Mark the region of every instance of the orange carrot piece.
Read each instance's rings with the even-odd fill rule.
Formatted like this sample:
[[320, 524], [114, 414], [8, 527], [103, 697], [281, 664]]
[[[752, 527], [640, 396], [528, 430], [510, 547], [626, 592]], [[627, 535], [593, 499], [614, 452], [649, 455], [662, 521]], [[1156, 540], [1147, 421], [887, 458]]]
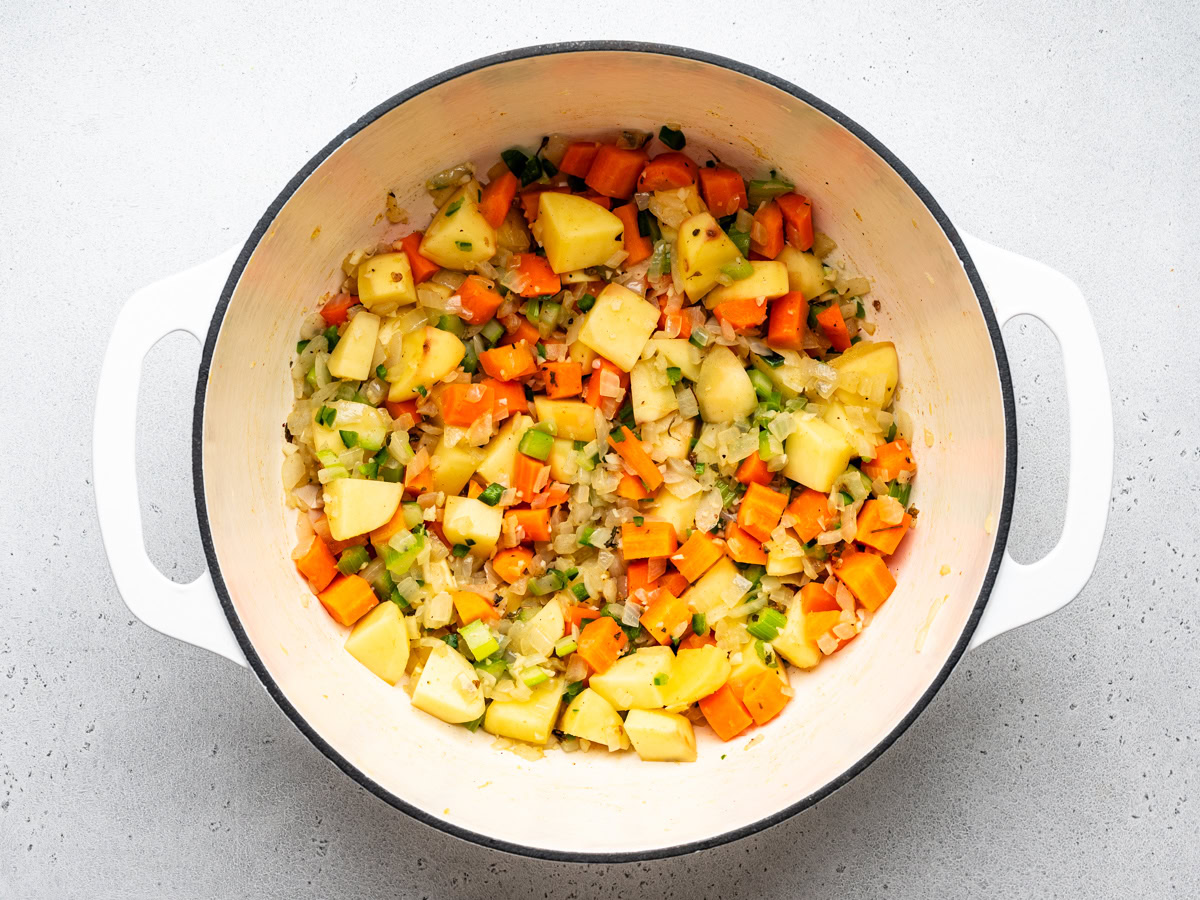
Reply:
[[424, 418], [422, 414], [417, 411], [418, 400], [409, 400], [407, 401], [385, 401], [384, 405], [390, 416], [394, 419], [400, 418], [403, 415], [411, 416], [413, 420], [413, 424], [419, 424]]
[[338, 294], [325, 303], [319, 312], [327, 325], [340, 325], [346, 322], [348, 318], [348, 311], [360, 302], [358, 298], [349, 294]]
[[656, 589], [660, 586], [659, 580], [650, 581], [648, 577], [649, 560], [635, 560], [628, 563], [626, 573], [627, 585], [626, 592], [628, 596], [640, 589], [644, 589], [647, 593]]
[[583, 606], [568, 606], [564, 611], [564, 635], [570, 635], [573, 628], [583, 629], [584, 623], [599, 619], [601, 615], [599, 610]]
[[794, 521], [793, 526], [801, 541], [807, 543], [826, 530], [826, 523], [833, 518], [828, 508], [828, 496], [810, 488], [805, 488], [793, 499], [787, 510]]
[[637, 217], [638, 210], [635, 204], [631, 203], [618, 207], [613, 211], [622, 221], [624, 225], [623, 238], [624, 249], [628, 255], [624, 262], [625, 267], [635, 265], [649, 257], [653, 251], [653, 243], [649, 238], [641, 235], [638, 228]]
[[[804, 635], [807, 640], [815, 642], [841, 622], [841, 609], [837, 611], [816, 611], [805, 615], [804, 622]], [[839, 648], [844, 641], [839, 638]]]
[[737, 522], [739, 526], [761, 541], [769, 541], [771, 533], [778, 525], [783, 512], [787, 505], [787, 495], [756, 483], [751, 483], [744, 494], [738, 511]]
[[414, 472], [411, 466], [405, 468], [404, 483], [406, 493], [416, 496], [432, 490], [432, 469], [427, 466], [419, 472]]
[[616, 621], [609, 617], [601, 616], [583, 628], [577, 640], [577, 653], [598, 673], [604, 673], [615, 663], [628, 641], [627, 636]]
[[483, 492], [484, 486], [477, 481], [473, 479], [468, 482], [467, 489], [468, 493], [467, 494], [468, 498], [475, 499]]
[[530, 253], [514, 255], [513, 259], [516, 276], [515, 284], [520, 285], [519, 292], [522, 297], [534, 297], [555, 294], [561, 289], [561, 279], [553, 270], [545, 257]]
[[415, 284], [419, 284], [429, 278], [442, 268], [438, 264], [420, 254], [419, 249], [423, 236], [423, 232], [416, 231], [403, 238], [399, 243], [399, 248], [393, 243], [393, 248], [401, 250], [407, 255]]
[[727, 683], [717, 691], [699, 701], [699, 707], [710, 727], [724, 741], [730, 741], [740, 734], [753, 723], [752, 717], [743, 704], [733, 693]]
[[671, 151], [660, 154], [647, 163], [639, 176], [637, 190], [643, 192], [675, 190], [695, 183], [698, 168], [695, 162], [683, 153]]
[[734, 561], [746, 564], [765, 564], [768, 558], [762, 546], [762, 542], [755, 537], [731, 522], [726, 527], [725, 535], [726, 549], [729, 555]]
[[679, 645], [679, 649], [693, 649], [708, 645], [715, 645], [716, 641], [710, 629], [706, 634], [702, 636], [691, 633], [681, 640]]
[[452, 600], [456, 611], [462, 624], [465, 625], [478, 619], [495, 620], [500, 620], [500, 611], [491, 603], [478, 593], [464, 590], [452, 592]]
[[874, 498], [866, 501], [858, 514], [855, 541], [876, 549], [886, 555], [893, 554], [911, 526], [913, 520], [909, 514], [905, 513], [900, 524], [890, 525], [883, 523], [880, 513], [881, 502]]
[[733, 169], [725, 167], [704, 167], [699, 170], [700, 189], [705, 203], [714, 217], [719, 218], [736, 213], [740, 209], [748, 208], [748, 200], [745, 184], [740, 173]]
[[814, 238], [811, 203], [808, 198], [793, 192], [780, 196], [776, 200], [786, 224], [787, 242], [797, 249], [802, 251], [809, 250], [812, 246]]
[[834, 350], [840, 352], [844, 351], [851, 346], [849, 334], [839, 304], [835, 302], [817, 314], [816, 318], [827, 338], [831, 343]]
[[759, 672], [745, 687], [741, 700], [757, 725], [764, 725], [779, 714], [791, 698], [784, 691], [784, 683], [774, 672]]
[[597, 142], [572, 142], [567, 148], [558, 166], [559, 172], [585, 179], [601, 145]]
[[689, 582], [680, 572], [668, 570], [658, 581], [657, 584], [660, 588], [680, 597], [689, 586]]
[[621, 547], [623, 556], [626, 560], [630, 560], [672, 556], [678, 548], [674, 527], [668, 522], [658, 522], [646, 521], [641, 525], [637, 525], [632, 522], [626, 522], [621, 524]]
[[318, 595], [318, 599], [332, 618], [343, 626], [351, 626], [377, 604], [378, 600], [369, 583], [359, 575], [340, 576]]
[[506, 171], [483, 188], [479, 208], [485, 219], [493, 228], [498, 228], [504, 220], [510, 209], [519, 187], [519, 181], [510, 171]]
[[457, 292], [462, 310], [458, 315], [470, 324], [483, 324], [492, 318], [504, 300], [494, 288], [491, 282], [477, 275], [472, 274], [467, 277]]
[[598, 193], [612, 198], [623, 199], [631, 197], [635, 191], [638, 178], [648, 159], [646, 152], [641, 149], [628, 149], [606, 144], [599, 148], [585, 179], [587, 186]]
[[641, 500], [650, 497], [650, 493], [645, 488], [640, 478], [623, 472], [621, 478], [616, 490], [617, 495], [624, 498], [632, 500]]
[[774, 348], [803, 351], [808, 312], [808, 303], [801, 291], [791, 291], [772, 302], [766, 342]]
[[736, 330], [745, 330], [759, 326], [766, 320], [768, 308], [765, 298], [741, 298], [723, 302], [716, 306], [713, 312], [716, 318], [722, 323], [727, 322]]
[[580, 193], [574, 195], [593, 202], [607, 210], [611, 210], [613, 201], [612, 198], [598, 194], [592, 191]]
[[516, 344], [497, 347], [479, 354], [480, 363], [487, 374], [501, 381], [510, 381], [533, 374], [537, 368], [527, 343], [522, 342]]
[[477, 419], [492, 412], [495, 404], [494, 390], [489, 386], [484, 384], [453, 383], [443, 386], [438, 393], [438, 402], [442, 418], [447, 425], [470, 427]]
[[513, 468], [513, 487], [516, 491], [519, 498], [527, 502], [531, 501], [537, 494], [536, 486], [545, 464], [523, 453], [517, 452]]
[[915, 473], [917, 467], [907, 440], [901, 437], [890, 442], [875, 447], [873, 460], [864, 462], [861, 469], [870, 479], [878, 478], [884, 481], [891, 481], [897, 478], [901, 472]]
[[516, 527], [523, 531], [522, 542], [541, 541], [547, 541], [551, 539], [550, 524], [549, 519], [550, 511], [547, 507], [540, 509], [511, 509], [505, 513], [506, 526], [509, 520], [515, 521]]
[[535, 185], [519, 193], [519, 198], [524, 216], [530, 225], [537, 220], [539, 211], [540, 195], [545, 192], [570, 193], [570, 188], [565, 185]]
[[[775, 259], [784, 247], [784, 233], [783, 216], [779, 204], [773, 200], [761, 206], [754, 214], [754, 223], [751, 230], [751, 248], [765, 259]], [[754, 239], [757, 234], [758, 240]]]
[[685, 309], [681, 308], [670, 310], [666, 309], [666, 299], [665, 294], [660, 303], [661, 312], [658, 327], [659, 329], [680, 339], [686, 339], [690, 337], [692, 332], [692, 320]]
[[501, 381], [490, 377], [479, 382], [492, 388], [494, 399], [494, 404], [492, 412], [494, 422], [498, 422], [510, 415], [520, 412], [526, 412], [530, 408], [521, 383], [512, 381]]
[[663, 482], [663, 477], [638, 439], [626, 425], [621, 427], [622, 440], [616, 441], [610, 433], [608, 443], [621, 457], [624, 462], [640, 477], [648, 490], [653, 491], [657, 490]]
[[888, 599], [897, 584], [882, 558], [872, 553], [850, 551], [842, 554], [841, 558], [834, 566], [834, 571], [838, 578], [847, 586], [861, 605], [873, 613]]
[[736, 471], [735, 478], [738, 482], [748, 485], [752, 483], [767, 485], [773, 480], [773, 474], [769, 470], [766, 463], [762, 460], [756, 450], [752, 455], [746, 458]]
[[614, 406], [613, 413], [615, 413], [616, 398], [606, 397], [600, 393], [601, 374], [605, 371], [615, 374], [621, 390], [628, 390], [629, 375], [618, 366], [605, 358], [598, 356], [593, 362], [592, 371], [584, 398], [586, 403], [607, 412], [606, 407], [610, 404]]
[[313, 590], [317, 592], [323, 591], [338, 574], [337, 561], [327, 545], [319, 535], [314, 534], [307, 548], [294, 558], [295, 564], [300, 573], [308, 580]]
[[581, 363], [568, 361], [560, 362], [546, 362], [542, 367], [545, 374], [545, 395], [551, 399], [557, 399], [577, 396], [582, 393], [582, 380], [583, 368]]
[[[831, 593], [825, 583], [811, 582], [802, 587], [800, 592], [801, 611], [806, 614], [818, 612], [841, 611], [841, 606], [837, 601], [834, 593]], [[836, 582], [830, 579], [830, 584], [835, 586]]]
[[686, 602], [665, 590], [660, 590], [657, 598], [648, 604], [639, 621], [659, 644], [669, 644], [677, 636], [682, 637], [691, 619], [691, 612]]
[[690, 536], [671, 558], [672, 562], [688, 582], [694, 582], [724, 555], [722, 549], [710, 535], [697, 529]]
[[[533, 346], [542, 339], [539, 330], [522, 316], [515, 315], [511, 318], [516, 321], [511, 331], [507, 331], [506, 335], [500, 342], [500, 346], [507, 346], [518, 343], [525, 343]], [[506, 330], [509, 325], [506, 321]]]

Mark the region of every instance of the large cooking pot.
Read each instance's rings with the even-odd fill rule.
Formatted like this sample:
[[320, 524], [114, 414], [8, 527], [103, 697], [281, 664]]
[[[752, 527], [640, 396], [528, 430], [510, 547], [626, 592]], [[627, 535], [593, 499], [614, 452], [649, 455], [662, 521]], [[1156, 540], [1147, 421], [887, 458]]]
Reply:
[[[430, 825], [490, 847], [546, 858], [609, 861], [660, 857], [711, 846], [760, 830], [808, 807], [862, 771], [917, 717], [969, 647], [1062, 607], [1083, 588], [1098, 554], [1109, 503], [1113, 439], [1108, 386], [1097, 336], [1079, 289], [1048, 267], [960, 234], [913, 174], [862, 127], [796, 86], [752, 67], [695, 51], [650, 44], [586, 41], [502, 53], [446, 72], [391, 97], [341, 132], [291, 179], [241, 248], [135, 293], [119, 314], [100, 378], [95, 420], [95, 485], [101, 530], [116, 582], [131, 611], [152, 628], [250, 666], [288, 718], [346, 774], [389, 803]], [[290, 559], [296, 531], [281, 486], [283, 423], [293, 401], [288, 368], [300, 323], [323, 291], [336, 289], [346, 248], [373, 244], [387, 223], [374, 224], [389, 188], [418, 221], [431, 206], [422, 189], [426, 175], [468, 158], [487, 168], [505, 146], [532, 144], [546, 132], [602, 136], [621, 126], [648, 130], [668, 121], [682, 123], [691, 152], [710, 150], [747, 172], [777, 165], [813, 200], [820, 224], [862, 273], [873, 278], [881, 337], [895, 341], [901, 357], [901, 405], [913, 415], [921, 474], [914, 496], [921, 524], [895, 560], [899, 586], [861, 638], [811, 672], [795, 674], [796, 699], [776, 723], [725, 746], [701, 728], [698, 763], [644, 763], [632, 754], [550, 752], [538, 762], [495, 750], [490, 736], [445, 724], [412, 708], [404, 690], [387, 686], [343, 650], [344, 633], [313, 599]], [[194, 492], [209, 572], [187, 586], [168, 582], [145, 557], [134, 468], [135, 389], [143, 356], [162, 336], [179, 329], [204, 340], [194, 415]], [[1064, 531], [1056, 548], [1034, 565], [1019, 565], [1004, 553], [1014, 495], [1018, 432], [1001, 324], [1022, 312], [1037, 316], [1055, 332], [1063, 350], [1070, 417], [1070, 472]]]

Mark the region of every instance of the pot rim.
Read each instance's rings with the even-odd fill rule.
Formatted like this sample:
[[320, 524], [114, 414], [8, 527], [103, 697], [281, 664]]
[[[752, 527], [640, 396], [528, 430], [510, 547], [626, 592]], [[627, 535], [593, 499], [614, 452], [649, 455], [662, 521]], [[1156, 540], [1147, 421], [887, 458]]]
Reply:
[[[267, 208], [240, 251], [217, 303], [203, 348], [193, 411], [193, 480], [199, 528], [208, 568], [224, 614], [248, 663], [270, 696], [296, 728], [344, 773], [372, 794], [417, 820], [454, 837], [506, 853], [545, 860], [580, 863], [624, 863], [666, 858], [712, 848], [759, 833], [788, 819], [830, 795], [866, 769], [914, 723], [940, 689], [967, 648], [990, 595], [1005, 550], [1011, 521], [1017, 464], [1017, 434], [1012, 380], [999, 325], [979, 274], [957, 230], [924, 185], [885, 145], [848, 116], [796, 85], [763, 70], [716, 54], [668, 44], [617, 40], [554, 42], [507, 50], [450, 68], [395, 94], [355, 120], [308, 160]], [[711, 64], [758, 80], [806, 102], [844, 127], [883, 159], [904, 180], [930, 212], [953, 247], [975, 292], [996, 356], [1005, 420], [1006, 453], [1002, 502], [985, 577], [971, 613], [954, 648], [928, 688], [894, 728], [841, 775], [800, 800], [753, 823], [696, 841], [636, 851], [591, 853], [534, 847], [496, 838], [441, 820], [413, 805], [365, 775], [317, 733], [278, 688], [249, 639], [234, 608], [215, 551], [204, 493], [203, 434], [206, 388], [215, 346], [225, 313], [248, 260], [281, 209], [308, 177], [340, 146], [388, 112], [424, 92], [460, 76], [496, 65], [540, 56], [597, 51], [655, 54]]]

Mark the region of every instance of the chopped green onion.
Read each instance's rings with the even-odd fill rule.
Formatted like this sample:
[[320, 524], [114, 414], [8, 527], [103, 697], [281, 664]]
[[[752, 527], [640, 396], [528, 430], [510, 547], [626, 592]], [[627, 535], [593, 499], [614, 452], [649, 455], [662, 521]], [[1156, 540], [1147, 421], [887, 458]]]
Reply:
[[530, 429], [524, 433], [518, 445], [519, 452], [543, 462], [548, 458], [553, 447], [554, 439], [549, 433], [535, 429]]
[[541, 325], [552, 330], [558, 322], [562, 309], [562, 304], [548, 300], [542, 303], [541, 313], [539, 317]]
[[681, 368], [672, 366], [666, 369], [666, 376], [669, 384], [673, 386], [679, 383], [682, 377]]
[[595, 531], [595, 526], [585, 526], [578, 539], [578, 543], [583, 546], [591, 546], [591, 539]]
[[382, 380], [387, 380], [387, 367], [381, 363], [375, 368], [375, 373], [378, 378]]
[[584, 583], [580, 582], [572, 585], [570, 589], [573, 595], [581, 602], [588, 600], [590, 596]]
[[547, 351], [545, 345], [539, 340], [535, 345], [535, 351], [537, 356], [542, 359], [546, 359]]
[[638, 230], [640, 236], [647, 238], [654, 244], [662, 239], [662, 233], [657, 218], [647, 209], [638, 211], [637, 220]]
[[349, 449], [354, 447], [358, 444], [359, 436], [357, 432], [348, 430], [339, 430], [339, 435], [344, 445]]
[[760, 359], [765, 363], [772, 368], [779, 368], [785, 361], [782, 355], [774, 354], [760, 356]]
[[846, 506], [852, 505], [854, 503], [854, 499], [852, 495], [845, 491], [841, 491], [840, 494]]
[[522, 672], [521, 678], [524, 684], [528, 687], [534, 687], [544, 683], [549, 680], [549, 673], [544, 669], [538, 666], [534, 666], [527, 669]]
[[886, 441], [890, 443], [895, 440], [896, 435], [897, 431], [897, 427], [894, 421], [889, 427], [886, 437]]
[[500, 339], [504, 336], [505, 332], [504, 326], [497, 319], [493, 319], [484, 325], [480, 332], [481, 335], [490, 348], [495, 346]]
[[472, 248], [472, 243], [468, 241], [462, 241], [456, 240], [455, 243], [456, 247], [461, 251], [470, 251]]
[[359, 571], [368, 561], [369, 556], [367, 550], [361, 546], [355, 546], [349, 548], [342, 553], [337, 564], [338, 570], [344, 575], [350, 575]]
[[460, 197], [446, 208], [444, 215], [445, 219], [454, 215], [462, 206], [464, 201], [462, 197]]
[[331, 427], [336, 419], [336, 410], [327, 406], [322, 406], [318, 411], [316, 418], [318, 423], [325, 427]]
[[414, 388], [421, 397], [428, 397], [428, 392], [427, 388], [423, 385], [418, 384]]
[[512, 173], [520, 178], [525, 168], [528, 158], [524, 152], [516, 148], [509, 148], [501, 152], [501, 158]]
[[569, 702], [575, 698], [585, 687], [583, 681], [578, 681], [568, 684], [564, 691], [563, 696], [564, 701]]
[[756, 369], [752, 368], [748, 370], [748, 375], [758, 397], [765, 400], [770, 397], [774, 387], [770, 379], [763, 373]]
[[524, 310], [524, 314], [527, 320], [532, 324], [537, 325], [540, 320], [540, 301], [536, 299], [531, 299], [526, 302]]
[[654, 675], [653, 680], [653, 684], [656, 686], [661, 686], [666, 684], [669, 678], [668, 674], [664, 672], [659, 672]]
[[672, 129], [665, 125], [660, 128], [658, 135], [660, 141], [672, 150], [677, 151], [682, 150], [686, 143], [686, 138], [681, 130]]
[[464, 343], [464, 356], [461, 365], [464, 371], [470, 374], [477, 373], [479, 366], [479, 360], [474, 340], [466, 340]]
[[458, 634], [465, 642], [475, 660], [481, 661], [499, 651], [498, 641], [488, 626], [484, 624], [482, 620], [477, 619], [459, 629]]
[[773, 199], [778, 196], [794, 191], [794, 184], [781, 176], [776, 175], [769, 179], [748, 181], [747, 192], [750, 209], [755, 210], [762, 203]]
[[737, 486], [728, 482], [722, 480], [718, 480], [716, 485], [722, 497], [724, 507], [728, 508], [737, 500], [740, 495]]
[[696, 327], [689, 338], [689, 342], [702, 349], [706, 347], [709, 341], [709, 334], [702, 328]]
[[339, 338], [337, 326], [331, 326], [324, 330], [323, 335], [326, 339], [328, 343], [328, 350], [332, 352], [339, 342]]
[[536, 155], [528, 158], [521, 172], [519, 173], [522, 186], [527, 186], [542, 177], [542, 167], [541, 160]]
[[633, 521], [634, 525], [639, 527], [644, 524], [644, 517], [640, 516], [634, 516]]
[[309, 340], [302, 340], [297, 343], [296, 347], [296, 351], [298, 354], [303, 352], [310, 342]]
[[555, 655], [559, 657], [564, 657], [573, 652], [577, 649], [577, 641], [573, 638], [569, 636], [560, 639], [555, 643], [554, 648]]
[[543, 596], [559, 589], [565, 584], [559, 572], [555, 570], [550, 570], [545, 574], [529, 581], [527, 586], [529, 591], [536, 596]]
[[443, 635], [441, 639], [448, 645], [457, 650], [459, 649], [459, 635], [451, 633], [449, 634]]
[[623, 426], [612, 429], [610, 433], [610, 437], [614, 442], [619, 443], [625, 441]]
[[494, 506], [499, 502], [504, 491], [504, 487], [497, 483], [492, 483], [480, 493], [478, 499], [489, 506]]
[[855, 313], [856, 317], [861, 318], [865, 318], [865, 310], [863, 306], [862, 302], [860, 298], [855, 298], [856, 305], [856, 309]]
[[734, 280], [743, 280], [750, 277], [754, 273], [754, 269], [750, 262], [743, 255], [721, 267], [721, 272]]
[[889, 496], [896, 499], [903, 506], [907, 508], [910, 498], [912, 483], [901, 484], [896, 480], [889, 485]]
[[463, 558], [470, 552], [470, 548], [465, 544], [457, 543], [453, 545], [451, 551], [452, 555], [457, 558]]
[[706, 469], [706, 463], [696, 463], [694, 466], [695, 474], [699, 476], [699, 475], [703, 475]]
[[597, 300], [591, 293], [584, 293], [579, 299], [576, 304], [578, 309], [585, 312], [591, 309]]
[[768, 431], [764, 429], [759, 432], [759, 447], [758, 451], [760, 459], [764, 461], [768, 460], [774, 455], [770, 443], [770, 436]]
[[654, 244], [654, 248], [649, 262], [648, 274], [650, 278], [655, 279], [667, 274], [671, 271], [672, 264], [671, 259], [671, 244], [664, 240], [660, 240]]
[[482, 724], [485, 716], [481, 714], [478, 718], [469, 721], [461, 723], [463, 727], [472, 733], [476, 732]]
[[399, 607], [403, 611], [407, 611], [411, 609], [411, 605], [407, 599], [403, 596], [397, 588], [393, 587], [389, 599]]
[[756, 654], [769, 668], [778, 668], [778, 662], [773, 647], [762, 640], [756, 640], [754, 645]]
[[743, 231], [736, 228], [731, 228], [727, 230], [727, 235], [738, 249], [744, 259], [750, 253], [750, 235], [748, 231]]
[[403, 515], [406, 527], [413, 529], [424, 522], [423, 511], [419, 504], [414, 501], [404, 502], [402, 508]]
[[708, 631], [706, 615], [702, 613], [697, 613], [692, 615], [692, 621], [691, 626], [694, 633], [699, 636], [704, 636]]
[[741, 575], [754, 584], [758, 584], [765, 573], [765, 567], [761, 565], [752, 564], [741, 567]]
[[374, 479], [378, 476], [379, 463], [373, 459], [368, 462], [358, 466], [357, 469], [367, 480]]

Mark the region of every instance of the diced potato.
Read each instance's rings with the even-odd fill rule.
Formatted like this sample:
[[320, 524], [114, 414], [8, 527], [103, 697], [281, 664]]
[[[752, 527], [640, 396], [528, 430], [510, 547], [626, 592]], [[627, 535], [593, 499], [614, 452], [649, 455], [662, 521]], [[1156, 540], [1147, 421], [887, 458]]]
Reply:
[[521, 438], [532, 424], [532, 419], [524, 414], [517, 414], [508, 419], [497, 434], [484, 449], [486, 454], [476, 469], [489, 483], [498, 483], [508, 487], [512, 486], [512, 475], [518, 446]]
[[589, 686], [607, 700], [616, 710], [643, 709], [660, 709], [663, 705], [661, 686], [655, 683], [656, 677], [665, 684], [669, 678], [674, 662], [674, 654], [670, 646], [642, 647], [635, 652], [619, 659], [606, 672], [590, 676]]
[[816, 666], [821, 660], [822, 654], [815, 641], [810, 640], [805, 636], [804, 617], [801, 607], [801, 600], [798, 592], [789, 605], [787, 616], [787, 623], [772, 643], [775, 650], [789, 662], [800, 668], [807, 669]]
[[711, 214], [704, 212], [690, 217], [680, 224], [672, 259], [673, 266], [682, 282], [683, 288], [689, 298], [694, 301], [700, 298], [717, 284], [722, 267], [740, 258], [741, 254], [737, 247], [721, 228]]
[[345, 643], [345, 649], [374, 674], [389, 684], [394, 685], [403, 677], [409, 657], [410, 647], [407, 627], [397, 605], [389, 601], [379, 604], [355, 624]]
[[723, 557], [706, 571], [682, 596], [692, 610], [705, 614], [718, 607], [732, 608], [741, 602], [747, 592], [737, 588], [734, 583], [741, 573], [729, 557]]
[[673, 390], [666, 377], [664, 369], [659, 367], [655, 362], [648, 360], [639, 360], [630, 372], [630, 391], [635, 422], [641, 424], [659, 419], [678, 409], [678, 404]]
[[324, 508], [332, 537], [337, 541], [344, 541], [377, 528], [391, 519], [402, 498], [403, 488], [402, 484], [362, 479], [338, 478], [324, 486]]
[[501, 531], [503, 514], [500, 507], [489, 506], [478, 499], [456, 496], [446, 497], [442, 527], [447, 539], [453, 543], [468, 545], [474, 555], [485, 558], [490, 557], [496, 546]]
[[320, 409], [314, 411], [313, 437], [316, 451], [329, 450], [341, 454], [347, 449], [341, 439], [340, 430], [353, 431], [357, 436], [357, 445], [367, 450], [377, 450], [383, 448], [389, 433], [390, 419], [385, 410], [354, 401], [330, 401], [323, 405], [335, 410], [334, 423], [328, 427], [316, 423], [316, 416]]
[[596, 438], [594, 415], [595, 409], [583, 401], [573, 400], [553, 400], [539, 395], [534, 398], [534, 406], [539, 422], [552, 423], [557, 437], [572, 440], [590, 441]]
[[831, 289], [832, 285], [824, 278], [822, 262], [812, 252], [800, 251], [790, 246], [785, 246], [775, 260], [784, 264], [788, 271], [789, 289], [801, 292], [806, 300], [812, 300]]
[[632, 291], [618, 284], [610, 283], [600, 293], [593, 307], [586, 315], [578, 340], [628, 373], [640, 357], [647, 341], [656, 328], [660, 315], [659, 308]]
[[485, 701], [477, 674], [473, 666], [465, 657], [445, 643], [439, 642], [431, 651], [412, 695], [412, 705], [450, 724], [458, 724], [474, 721], [485, 713]]
[[458, 584], [450, 570], [449, 564], [445, 558], [440, 560], [431, 560], [425, 567], [425, 579], [431, 593], [435, 594], [443, 591], [452, 592], [458, 589]]
[[540, 194], [538, 216], [533, 229], [545, 249], [547, 259], [556, 274], [603, 264], [624, 248], [622, 237], [624, 226], [619, 217], [583, 196], [547, 191]]
[[574, 482], [579, 470], [577, 452], [574, 448], [574, 441], [564, 438], [555, 438], [549, 457], [547, 461], [551, 470], [551, 475], [554, 480], [568, 484]]
[[662, 686], [662, 697], [664, 705], [669, 711], [678, 711], [718, 690], [728, 679], [731, 668], [726, 652], [713, 645], [706, 645], [696, 648], [681, 649], [677, 655], [667, 682]]
[[822, 419], [837, 429], [851, 446], [855, 455], [863, 456], [868, 458], [872, 456], [876, 445], [882, 442], [874, 440], [854, 425], [848, 417], [844, 406], [838, 400], [833, 400], [828, 405]]
[[670, 522], [675, 528], [677, 539], [681, 542], [685, 540], [689, 531], [695, 528], [695, 514], [702, 496], [699, 492], [687, 498], [678, 498], [664, 487], [659, 490], [646, 514], [646, 518]]
[[562, 605], [557, 598], [552, 598], [527, 622], [521, 632], [521, 640], [518, 649], [520, 653], [527, 655], [538, 653], [549, 656], [549, 652], [546, 648], [551, 646], [564, 635], [565, 621]]
[[626, 717], [624, 726], [635, 751], [643, 761], [694, 762], [697, 757], [695, 734], [691, 722], [683, 715], [657, 710], [632, 709]]
[[669, 339], [657, 338], [649, 341], [643, 351], [643, 356], [650, 358], [654, 355], [662, 357], [667, 367], [679, 367], [684, 378], [693, 381], [698, 380], [701, 368], [702, 358], [702, 351], [687, 339]]
[[558, 729], [569, 735], [605, 745], [610, 751], [629, 748], [629, 742], [624, 732], [622, 720], [610, 703], [594, 690], [589, 688], [584, 690], [566, 705]]
[[845, 470], [854, 452], [850, 445], [839, 430], [820, 418], [797, 418], [796, 429], [784, 442], [787, 461], [783, 469], [784, 475], [790, 479], [820, 492], [827, 493], [832, 489], [833, 483]]
[[494, 701], [488, 705], [483, 724], [484, 730], [495, 735], [536, 744], [546, 744], [557, 717], [563, 692], [562, 679], [552, 678], [534, 689], [530, 698], [523, 701]]
[[358, 267], [357, 282], [359, 300], [367, 310], [380, 316], [391, 315], [402, 305], [416, 303], [417, 297], [413, 276], [407, 254], [402, 252], [380, 254], [364, 260]]
[[707, 422], [728, 423], [749, 416], [757, 404], [757, 397], [752, 383], [740, 360], [728, 347], [717, 345], [708, 351], [704, 358], [695, 388], [695, 393], [702, 418]]
[[402, 345], [402, 357], [399, 365], [392, 368], [387, 373], [390, 384], [388, 400], [394, 402], [409, 400], [420, 396], [419, 386], [427, 392], [437, 382], [456, 369], [465, 355], [465, 347], [459, 338], [445, 330], [427, 326], [405, 335]]
[[461, 442], [451, 447], [447, 447], [443, 436], [438, 442], [431, 454], [429, 468], [433, 491], [441, 491], [451, 496], [460, 493], [477, 469], [486, 454], [484, 449], [471, 446]]
[[419, 250], [422, 255], [446, 268], [471, 271], [476, 263], [488, 260], [495, 255], [498, 246], [496, 230], [486, 221], [478, 206], [482, 189], [474, 179], [453, 193], [437, 213], [425, 231]]
[[751, 353], [750, 359], [754, 368], [766, 375], [771, 382], [773, 390], [779, 391], [783, 399], [787, 400], [798, 396], [798, 392], [784, 383], [783, 374], [785, 363], [779, 367], [772, 367], [757, 354]]
[[677, 417], [666, 429], [662, 429], [654, 440], [649, 442], [651, 446], [647, 449], [655, 460], [669, 458], [687, 459], [690, 452], [690, 441], [695, 435], [696, 419], [692, 418], [680, 422]]
[[778, 551], [772, 550], [768, 547], [768, 560], [766, 566], [766, 574], [773, 576], [781, 576], [803, 572], [803, 556], [786, 556]]
[[368, 312], [360, 312], [351, 319], [328, 360], [328, 367], [330, 374], [337, 378], [361, 381], [369, 379], [372, 373], [371, 363], [374, 355], [380, 323], [378, 316]]
[[747, 645], [742, 648], [740, 661], [732, 667], [728, 680], [730, 686], [740, 691], [754, 678], [764, 672], [772, 673], [786, 686], [790, 686], [789, 678], [786, 670], [786, 666], [777, 660], [774, 667], [769, 666], [758, 654], [753, 643]]
[[878, 408], [886, 407], [892, 400], [898, 381], [898, 357], [893, 343], [862, 341], [853, 345], [829, 364], [840, 372], [839, 383], [855, 382], [854, 389], [839, 387], [835, 395], [844, 403], [851, 405], [866, 405]]
[[568, 345], [568, 357], [569, 361], [581, 363], [585, 378], [591, 374], [592, 368], [592, 364], [596, 357], [595, 351], [591, 348], [576, 339]]
[[782, 296], [789, 291], [788, 271], [784, 264], [776, 260], [757, 260], [750, 262], [753, 272], [749, 277], [734, 281], [728, 285], [719, 285], [706, 294], [703, 300], [705, 306], [712, 309], [721, 303], [737, 300], [765, 298], [769, 300]]

